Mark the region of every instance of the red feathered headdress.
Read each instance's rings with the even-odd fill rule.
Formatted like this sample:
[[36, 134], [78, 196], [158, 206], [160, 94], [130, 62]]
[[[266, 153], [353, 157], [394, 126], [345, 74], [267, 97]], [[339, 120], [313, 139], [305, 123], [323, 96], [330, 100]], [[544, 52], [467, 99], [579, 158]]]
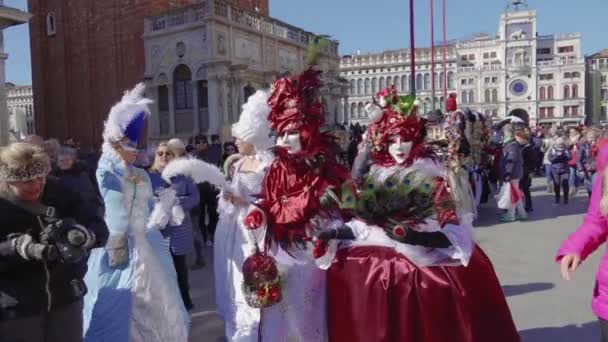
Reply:
[[[397, 112], [398, 108], [404, 108], [403, 104], [398, 103], [391, 107], [390, 106], [384, 109], [382, 118], [376, 123], [370, 125], [367, 132], [368, 142], [371, 146], [371, 157], [376, 164], [387, 166], [394, 165], [395, 161], [388, 151], [391, 137], [397, 136], [401, 137], [404, 141], [409, 141], [413, 143], [412, 149], [408, 158], [405, 164], [410, 164], [416, 159], [427, 156], [432, 154], [424, 142], [424, 138], [425, 120], [417, 116], [417, 110], [412, 99], [410, 102], [411, 107], [409, 113]], [[406, 103], [405, 108], [409, 108]], [[393, 109], [395, 106], [397, 110]]]
[[279, 79], [274, 82], [268, 102], [271, 108], [271, 111], [268, 117], [272, 129], [276, 130], [279, 135], [286, 132], [296, 130], [300, 132], [303, 149], [306, 149], [310, 142], [320, 134], [320, 129], [324, 122], [324, 114], [323, 107], [318, 95], [318, 90], [322, 84], [320, 78], [321, 71], [315, 70], [311, 67], [301, 74], [295, 77], [287, 77]]

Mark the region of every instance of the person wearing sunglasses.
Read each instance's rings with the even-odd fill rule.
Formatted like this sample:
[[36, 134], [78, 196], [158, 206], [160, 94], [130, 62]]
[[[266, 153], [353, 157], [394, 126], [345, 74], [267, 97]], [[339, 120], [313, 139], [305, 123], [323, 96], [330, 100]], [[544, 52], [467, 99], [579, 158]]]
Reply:
[[177, 279], [182, 299], [187, 310], [190, 310], [194, 308], [189, 291], [189, 278], [187, 262], [187, 255], [194, 250], [194, 238], [192, 218], [189, 214], [191, 210], [199, 204], [200, 198], [197, 186], [190, 178], [184, 176], [180, 176], [173, 178], [171, 184], [167, 184], [162, 178], [161, 173], [169, 163], [177, 158], [182, 158], [185, 154], [185, 145], [180, 139], [172, 139], [168, 142], [161, 142], [156, 149], [154, 163], [148, 172], [151, 180], [154, 193], [158, 194], [168, 187], [170, 187], [175, 190], [178, 202], [186, 214], [182, 223], [178, 225], [173, 225], [169, 224], [162, 231], [163, 236], [169, 244], [170, 251], [177, 274]]

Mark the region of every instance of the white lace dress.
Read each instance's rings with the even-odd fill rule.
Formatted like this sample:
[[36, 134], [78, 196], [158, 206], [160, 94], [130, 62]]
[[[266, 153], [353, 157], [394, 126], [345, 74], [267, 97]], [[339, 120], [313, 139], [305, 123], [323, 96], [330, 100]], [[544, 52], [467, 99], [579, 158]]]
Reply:
[[[258, 331], [260, 320], [260, 310], [248, 306], [241, 290], [243, 280], [242, 267], [244, 260], [254, 252], [254, 242], [252, 237], [244, 227], [242, 223], [250, 205], [240, 206], [235, 206], [228, 202], [220, 195], [218, 210], [220, 215], [214, 241], [214, 268], [216, 303], [218, 311], [225, 321], [225, 333], [228, 340], [241, 342], [250, 341], [258, 341]], [[234, 194], [253, 203], [261, 190], [261, 184], [265, 174], [265, 170], [271, 163], [271, 156], [259, 156], [261, 163], [256, 172], [241, 172], [240, 169], [243, 159], [237, 162], [235, 166], [235, 171], [231, 185]]]

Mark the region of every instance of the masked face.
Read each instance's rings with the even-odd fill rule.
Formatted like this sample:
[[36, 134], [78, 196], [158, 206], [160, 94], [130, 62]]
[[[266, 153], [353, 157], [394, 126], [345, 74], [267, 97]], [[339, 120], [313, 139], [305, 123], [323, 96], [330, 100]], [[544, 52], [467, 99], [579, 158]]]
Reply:
[[289, 154], [294, 154], [299, 152], [302, 150], [300, 134], [298, 131], [287, 131], [278, 136], [277, 145], [286, 149]]
[[398, 136], [394, 136], [390, 138], [388, 151], [391, 156], [397, 164], [402, 164], [406, 161], [410, 154], [413, 144], [412, 142], [408, 141], [404, 141], [402, 137]]

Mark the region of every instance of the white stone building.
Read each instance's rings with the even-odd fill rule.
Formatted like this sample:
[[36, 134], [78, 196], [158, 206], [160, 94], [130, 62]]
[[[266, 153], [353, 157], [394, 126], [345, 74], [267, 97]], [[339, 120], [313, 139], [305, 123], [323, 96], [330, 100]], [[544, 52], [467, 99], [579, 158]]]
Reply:
[[9, 131], [13, 136], [14, 138], [19, 139], [24, 136], [35, 133], [34, 114], [34, 108], [33, 89], [31, 85], [21, 86], [16, 86], [10, 83], [7, 83], [7, 101], [9, 120]]
[[8, 143], [9, 139], [9, 119], [6, 95], [5, 74], [5, 62], [9, 55], [4, 52], [3, 33], [4, 29], [27, 22], [29, 16], [27, 13], [11, 7], [3, 6], [3, 0], [0, 0], [0, 145], [4, 145]]
[[[296, 73], [304, 69], [306, 49], [314, 34], [258, 13], [244, 10], [223, 0], [205, 0], [195, 5], [174, 10], [146, 19], [144, 35], [145, 53], [145, 77], [151, 97], [156, 100], [149, 128], [149, 140], [154, 141], [177, 136], [185, 139], [197, 134], [218, 134], [225, 138], [230, 137], [230, 125], [238, 119], [241, 106], [256, 89], [266, 88], [279, 76], [289, 73]], [[326, 123], [329, 126], [346, 121], [341, 109], [347, 100], [347, 83], [338, 78], [339, 60], [338, 43], [332, 40], [319, 61], [319, 68], [325, 71], [325, 86], [322, 92], [326, 111]]]
[[608, 121], [608, 48], [587, 57], [587, 75], [590, 79], [586, 88], [586, 94], [589, 106], [589, 113], [593, 118], [591, 121], [595, 123], [602, 122], [604, 123]]
[[[487, 114], [498, 120], [510, 115], [517, 115], [529, 121], [531, 125], [559, 122], [581, 122], [585, 116], [585, 64], [581, 52], [581, 34], [551, 35], [538, 35], [536, 10], [507, 9], [500, 17], [497, 37], [478, 35], [471, 39], [449, 42], [446, 71], [443, 70], [442, 47], [436, 46], [435, 67], [436, 78], [435, 108], [444, 109], [444, 93], [441, 80], [445, 71], [448, 76], [448, 93], [456, 92], [461, 107], [467, 107]], [[350, 81], [349, 116], [351, 122], [366, 122], [363, 106], [383, 84], [395, 84], [402, 93], [409, 92], [410, 68], [408, 49], [374, 54], [343, 56], [341, 63], [341, 75]], [[432, 109], [431, 83], [432, 79], [429, 48], [416, 49], [416, 92], [425, 112]]]

